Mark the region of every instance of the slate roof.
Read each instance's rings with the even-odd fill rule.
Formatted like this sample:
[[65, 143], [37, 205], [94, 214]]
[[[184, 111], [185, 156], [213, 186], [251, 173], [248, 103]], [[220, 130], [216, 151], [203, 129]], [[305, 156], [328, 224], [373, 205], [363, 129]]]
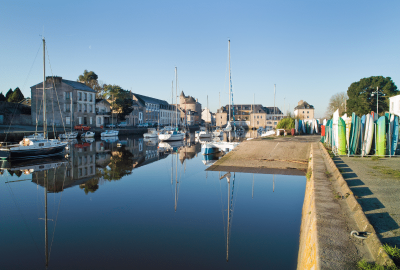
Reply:
[[168, 102], [154, 98], [138, 94], [132, 93], [144, 107], [146, 103], [158, 104], [167, 106], [169, 105]]
[[[274, 114], [274, 107], [264, 107], [260, 104], [254, 104], [256, 105], [248, 104], [236, 104], [234, 105], [235, 109], [235, 114], [239, 111], [248, 111], [251, 113], [261, 113], [265, 112], [267, 114]], [[229, 108], [229, 105], [227, 105], [216, 111], [219, 112], [228, 112]], [[281, 110], [277, 107], [275, 107], [275, 113], [278, 114], [282, 114]]]
[[85, 91], [92, 92], [96, 93], [97, 92], [88, 86], [84, 84], [79, 82], [73, 81], [62, 79], [62, 82], [74, 88], [74, 89], [81, 90]]
[[299, 109], [314, 109], [314, 106], [309, 104], [308, 103], [304, 101], [305, 102], [303, 102], [299, 105], [294, 108], [294, 110]]

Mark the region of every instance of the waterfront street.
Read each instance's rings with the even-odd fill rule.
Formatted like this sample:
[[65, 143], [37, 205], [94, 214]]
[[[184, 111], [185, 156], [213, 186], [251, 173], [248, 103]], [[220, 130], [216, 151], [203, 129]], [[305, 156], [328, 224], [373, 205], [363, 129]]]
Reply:
[[370, 223], [374, 226], [379, 238], [384, 245], [386, 243], [394, 246], [400, 247], [400, 205], [399, 201], [400, 187], [400, 161], [399, 157], [385, 158], [379, 158], [379, 160], [374, 160], [370, 157], [335, 157], [334, 161], [336, 165], [341, 172], [349, 187], [356, 197], [367, 217]]

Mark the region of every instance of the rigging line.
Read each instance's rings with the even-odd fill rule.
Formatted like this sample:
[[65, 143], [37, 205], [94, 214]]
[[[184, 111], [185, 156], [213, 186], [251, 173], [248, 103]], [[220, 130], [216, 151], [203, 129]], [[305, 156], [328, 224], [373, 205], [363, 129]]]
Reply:
[[39, 47], [36, 55], [33, 62], [31, 67], [29, 71], [26, 79], [24, 83], [22, 88], [24, 88], [27, 82], [29, 77], [32, 70], [37, 57], [42, 46], [42, 40], [39, 45]]
[[34, 243], [39, 254], [40, 254], [40, 251], [38, 246], [35, 240], [34, 239], [32, 234], [23, 215], [16, 201], [16, 199], [11, 187], [9, 183], [7, 188], [11, 195], [14, 203], [19, 213], [20, 214], [24, 224], [28, 232], [31, 237], [31, 238]]
[[[61, 109], [59, 100], [56, 89], [55, 84], [54, 76], [53, 74], [48, 51], [47, 47], [46, 45], [46, 50], [48, 58], [50, 70], [52, 75], [53, 81], [53, 85], [56, 97], [57, 97], [57, 101], [60, 113], [62, 124], [65, 133], [66, 133], [64, 121]], [[55, 134], [54, 129], [54, 108], [53, 111], [53, 134]], [[52, 105], [53, 107], [53, 102]], [[72, 115], [72, 112], [71, 113]]]
[[[52, 251], [52, 246], [54, 239], [55, 232], [56, 228], [57, 221], [60, 207], [62, 196], [64, 188], [65, 181], [66, 177], [66, 169], [64, 172], [64, 178], [62, 186], [62, 191], [60, 195], [59, 203], [55, 220], [53, 232], [52, 238], [49, 251], [49, 259], [50, 261], [51, 249]], [[56, 171], [54, 173], [56, 176]], [[57, 170], [57, 169], [58, 168], [54, 169]]]
[[[41, 44], [40, 45], [38, 51], [36, 55], [33, 63], [32, 64], [31, 68], [25, 81], [22, 88], [24, 88], [31, 72], [34, 64], [36, 60], [38, 54], [40, 50]], [[12, 114], [12, 118], [10, 122], [10, 123], [7, 133], [5, 137], [5, 141], [7, 140], [7, 136], [9, 132], [11, 125], [13, 119], [17, 108], [20, 102], [16, 105], [16, 106], [14, 110], [14, 113]], [[22, 99], [21, 103], [23, 101]]]

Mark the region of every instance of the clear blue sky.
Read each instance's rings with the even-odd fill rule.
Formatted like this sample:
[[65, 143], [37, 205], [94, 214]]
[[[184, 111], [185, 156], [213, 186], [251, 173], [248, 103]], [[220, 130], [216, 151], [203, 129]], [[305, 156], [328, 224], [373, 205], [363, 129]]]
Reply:
[[76, 80], [85, 69], [95, 72], [103, 83], [119, 85], [123, 88], [140, 94], [171, 101], [171, 83], [174, 78], [174, 68], [178, 66], [178, 91], [196, 97], [206, 108], [208, 95], [210, 110], [215, 111], [219, 105], [219, 93], [221, 93], [221, 105], [228, 104], [227, 60], [229, 38], [231, 43], [232, 78], [235, 104], [253, 103], [253, 95], [257, 104], [274, 106], [274, 84], [276, 84], [276, 105], [281, 109], [292, 110], [299, 100], [304, 100], [316, 107], [316, 117], [323, 117], [331, 96], [347, 90], [351, 83], [365, 77], [382, 75], [390, 78], [400, 87], [399, 35], [400, 31], [400, 1], [320, 1], [233, 1], [192, 1], [188, 0], [180, 1], [34, 1], [2, 0], [0, 4], [0, 91], [4, 94], [11, 88], [20, 87], [25, 96], [30, 96], [30, 87], [42, 81], [42, 56], [40, 35], [45, 35], [51, 67], [47, 66], [47, 75], [57, 75], [69, 80]]

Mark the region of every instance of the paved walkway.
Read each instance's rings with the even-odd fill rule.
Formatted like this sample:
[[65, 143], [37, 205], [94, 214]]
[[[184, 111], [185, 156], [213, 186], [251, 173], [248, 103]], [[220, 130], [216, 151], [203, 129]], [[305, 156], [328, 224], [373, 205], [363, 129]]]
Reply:
[[245, 172], [273, 174], [305, 175], [307, 169], [311, 144], [313, 142], [319, 142], [320, 136], [316, 135], [309, 135], [307, 136], [291, 136], [281, 137], [261, 138], [245, 141], [228, 154], [222, 158], [206, 170]]
[[375, 161], [371, 158], [343, 157], [335, 157], [333, 160], [338, 168], [341, 172], [349, 187], [356, 197], [370, 223], [375, 229], [382, 243], [386, 243], [400, 248], [400, 157], [384, 158]]

